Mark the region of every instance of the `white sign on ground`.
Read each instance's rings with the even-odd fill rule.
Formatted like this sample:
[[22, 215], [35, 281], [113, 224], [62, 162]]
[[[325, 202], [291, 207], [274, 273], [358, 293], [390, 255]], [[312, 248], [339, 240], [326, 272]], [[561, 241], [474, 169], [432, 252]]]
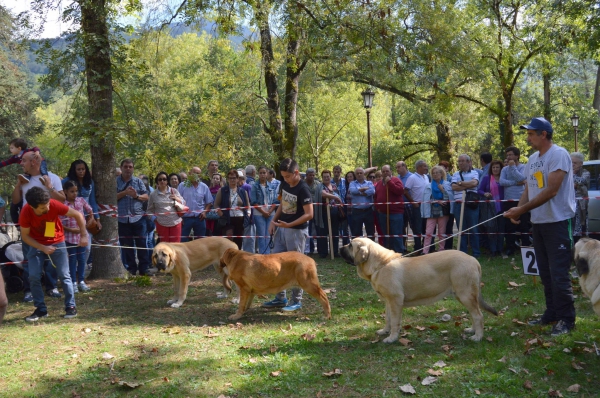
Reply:
[[524, 274], [529, 275], [539, 276], [539, 271], [537, 265], [535, 252], [533, 247], [521, 247], [522, 260], [523, 264]]

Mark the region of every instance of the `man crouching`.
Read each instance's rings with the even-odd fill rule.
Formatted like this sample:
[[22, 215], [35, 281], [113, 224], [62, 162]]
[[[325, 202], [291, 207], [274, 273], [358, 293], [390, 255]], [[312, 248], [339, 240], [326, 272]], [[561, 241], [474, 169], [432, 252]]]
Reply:
[[22, 209], [19, 220], [23, 242], [29, 246], [27, 257], [29, 272], [29, 280], [33, 297], [35, 309], [33, 314], [24, 319], [29, 322], [34, 322], [48, 315], [41, 283], [41, 278], [44, 262], [48, 257], [56, 269], [58, 276], [62, 283], [63, 291], [65, 296], [66, 318], [73, 318], [77, 315], [72, 282], [69, 270], [68, 256], [64, 239], [63, 226], [58, 216], [74, 217], [77, 222], [81, 238], [79, 246], [86, 247], [88, 243], [88, 236], [83, 215], [77, 210], [70, 208], [56, 200], [50, 198], [49, 193], [38, 187], [33, 187], [27, 191], [25, 198], [27, 202]]

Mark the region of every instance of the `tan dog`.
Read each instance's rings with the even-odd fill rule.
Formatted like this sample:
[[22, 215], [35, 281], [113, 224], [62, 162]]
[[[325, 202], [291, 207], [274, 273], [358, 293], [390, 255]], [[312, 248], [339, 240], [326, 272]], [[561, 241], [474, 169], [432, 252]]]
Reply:
[[237, 245], [231, 241], [227, 239], [219, 237], [207, 237], [184, 243], [171, 243], [161, 242], [154, 248], [152, 256], [152, 263], [158, 269], [172, 274], [174, 294], [173, 298], [166, 303], [174, 308], [180, 307], [184, 302], [186, 298], [192, 271], [201, 270], [213, 264], [216, 271], [223, 277], [223, 274], [219, 266], [219, 261], [224, 252], [228, 249], [233, 248], [237, 249]]
[[579, 283], [584, 294], [590, 298], [595, 313], [600, 317], [600, 241], [588, 238], [582, 238], [575, 244], [574, 257], [574, 261], [579, 277]]
[[386, 326], [376, 333], [380, 335], [390, 334], [383, 342], [390, 343], [397, 341], [400, 333], [402, 312], [403, 308], [431, 304], [453, 293], [456, 297], [468, 310], [472, 317], [474, 333], [470, 340], [479, 341], [483, 338], [483, 317], [480, 307], [497, 316], [496, 310], [486, 304], [480, 292], [481, 268], [476, 259], [460, 251], [450, 250], [413, 258], [409, 257], [402, 258], [401, 255], [386, 249], [368, 238], [356, 238], [340, 249], [341, 256], [350, 264], [357, 266], [358, 275], [362, 278], [370, 281], [373, 288], [386, 304]]
[[238, 287], [240, 296], [238, 311], [233, 315], [229, 316], [229, 320], [236, 320], [242, 317], [245, 311], [249, 309], [255, 295], [260, 294], [278, 293], [293, 286], [299, 286], [321, 303], [327, 319], [331, 318], [330, 304], [325, 292], [321, 289], [317, 274], [317, 265], [313, 259], [298, 252], [287, 252], [265, 255], [255, 255], [236, 249], [227, 249], [221, 259], [221, 267], [224, 271], [223, 284], [226, 290], [231, 291], [228, 278], [235, 282]]

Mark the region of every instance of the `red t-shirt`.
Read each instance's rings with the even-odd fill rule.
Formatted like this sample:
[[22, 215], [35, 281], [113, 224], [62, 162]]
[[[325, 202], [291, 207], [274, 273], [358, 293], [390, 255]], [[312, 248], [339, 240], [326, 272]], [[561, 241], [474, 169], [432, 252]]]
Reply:
[[29, 204], [25, 204], [20, 212], [19, 223], [22, 227], [30, 229], [30, 237], [39, 243], [47, 246], [64, 241], [64, 235], [63, 226], [58, 216], [64, 215], [69, 211], [69, 207], [53, 199], [50, 199], [50, 207], [48, 213], [38, 216], [34, 213], [33, 209]]

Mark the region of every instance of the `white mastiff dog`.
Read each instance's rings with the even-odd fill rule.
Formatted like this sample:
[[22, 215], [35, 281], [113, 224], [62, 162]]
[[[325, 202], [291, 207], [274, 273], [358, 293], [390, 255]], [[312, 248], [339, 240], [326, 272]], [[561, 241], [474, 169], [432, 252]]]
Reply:
[[481, 267], [477, 259], [459, 251], [449, 250], [418, 257], [403, 257], [399, 254], [385, 248], [367, 238], [357, 238], [341, 248], [340, 253], [347, 263], [357, 266], [358, 275], [362, 278], [370, 281], [373, 288], [386, 304], [386, 326], [376, 333], [380, 335], [390, 334], [383, 342], [392, 343], [398, 340], [401, 327], [402, 308], [431, 304], [452, 294], [467, 308], [472, 318], [474, 335], [470, 339], [477, 342], [482, 339], [484, 326], [481, 308], [495, 315], [498, 312], [484, 301], [480, 291]]
[[600, 241], [588, 238], [582, 238], [576, 243], [574, 252], [574, 261], [579, 277], [579, 283], [584, 294], [590, 298], [595, 313], [600, 317]]

